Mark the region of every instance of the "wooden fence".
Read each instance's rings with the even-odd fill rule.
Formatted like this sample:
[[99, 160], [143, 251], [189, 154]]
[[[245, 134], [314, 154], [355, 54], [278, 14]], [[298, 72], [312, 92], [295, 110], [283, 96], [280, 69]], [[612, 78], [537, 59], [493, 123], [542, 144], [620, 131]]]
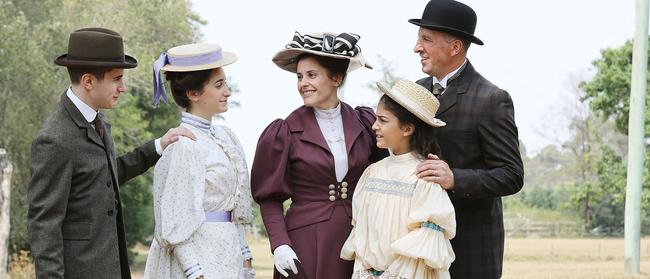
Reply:
[[504, 214], [504, 227], [506, 236], [511, 237], [558, 237], [562, 238], [583, 236], [585, 234], [584, 227], [580, 222], [568, 221], [540, 221], [532, 220], [526, 217], [516, 214]]

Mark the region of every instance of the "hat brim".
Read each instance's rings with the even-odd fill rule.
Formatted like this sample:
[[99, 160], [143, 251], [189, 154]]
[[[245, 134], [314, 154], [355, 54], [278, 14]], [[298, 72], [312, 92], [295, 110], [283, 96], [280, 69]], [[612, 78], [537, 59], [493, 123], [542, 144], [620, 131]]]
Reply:
[[466, 32], [461, 30], [434, 23], [426, 23], [419, 19], [411, 19], [407, 21], [415, 25], [426, 28], [444, 32], [459, 36], [465, 38], [478, 45], [484, 45], [483, 41], [478, 38], [472, 34]]
[[133, 68], [137, 67], [137, 60], [129, 55], [125, 55], [125, 62], [98, 61], [78, 60], [70, 59], [67, 54], [63, 54], [53, 61], [57, 65], [67, 67], [94, 67], [111, 68], [124, 69]]
[[377, 82], [377, 85], [381, 92], [387, 95], [417, 117], [429, 125], [436, 127], [442, 127], [447, 124], [443, 121], [434, 117], [428, 117], [423, 113], [415, 109], [417, 104], [408, 99], [403, 97], [404, 96], [393, 91], [385, 85], [383, 83]]
[[232, 64], [238, 60], [238, 56], [231, 52], [223, 51], [223, 55], [222, 59], [212, 63], [196, 65], [188, 66], [182, 66], [167, 64], [161, 68], [162, 71], [171, 72], [185, 72], [198, 71], [212, 69], [220, 68]]
[[285, 49], [278, 52], [273, 56], [272, 60], [276, 65], [282, 69], [293, 73], [297, 73], [297, 63], [296, 59], [299, 55], [307, 53], [312, 54], [319, 56], [329, 57], [337, 59], [341, 59], [350, 60], [349, 65], [347, 71], [348, 73], [357, 69], [364, 67], [371, 69], [373, 69], [372, 66], [365, 62], [360, 53], [355, 56], [356, 57], [351, 57], [312, 50], [306, 49], [293, 48], [291, 49]]

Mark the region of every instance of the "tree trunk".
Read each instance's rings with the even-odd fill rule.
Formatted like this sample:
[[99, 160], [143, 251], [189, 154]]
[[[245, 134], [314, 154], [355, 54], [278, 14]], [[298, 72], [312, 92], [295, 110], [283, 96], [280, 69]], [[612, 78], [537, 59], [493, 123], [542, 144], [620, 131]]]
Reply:
[[5, 278], [7, 273], [10, 224], [10, 203], [11, 183], [10, 185], [12, 171], [12, 167], [8, 160], [4, 149], [0, 149], [0, 278]]

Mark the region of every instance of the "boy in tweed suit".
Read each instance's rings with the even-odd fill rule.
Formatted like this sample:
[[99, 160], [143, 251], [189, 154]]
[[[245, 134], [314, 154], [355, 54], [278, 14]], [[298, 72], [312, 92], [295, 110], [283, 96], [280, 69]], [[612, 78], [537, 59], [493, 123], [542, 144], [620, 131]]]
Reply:
[[122, 207], [118, 187], [130, 179], [144, 172], [157, 161], [165, 147], [182, 135], [195, 138], [186, 128], [175, 128], [170, 130], [160, 139], [146, 143], [127, 154], [117, 158], [109, 124], [103, 121], [100, 109], [111, 109], [126, 90], [123, 80], [124, 69], [137, 67], [137, 61], [132, 57], [124, 55], [122, 37], [116, 32], [102, 28], [84, 28], [70, 33], [68, 52], [55, 60], [55, 64], [67, 67], [72, 84], [63, 94], [32, 143], [31, 160], [32, 178], [28, 188], [28, 226], [32, 254], [34, 258], [37, 278], [130, 278], [123, 221]]

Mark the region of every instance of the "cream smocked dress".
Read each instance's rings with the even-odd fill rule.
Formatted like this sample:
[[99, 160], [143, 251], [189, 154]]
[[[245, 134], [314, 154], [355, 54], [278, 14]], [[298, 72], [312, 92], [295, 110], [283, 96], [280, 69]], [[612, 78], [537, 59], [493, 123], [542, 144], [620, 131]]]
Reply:
[[[251, 205], [252, 201], [247, 167], [241, 145], [235, 136], [228, 128], [221, 126], [212, 126], [210, 122], [196, 116], [183, 112], [181, 126], [188, 128], [197, 138], [196, 142], [184, 137], [167, 147], [155, 168], [153, 193], [154, 197], [155, 231], [143, 278], [195, 278], [203, 274], [205, 279], [220, 278], [243, 278], [242, 260], [251, 256], [245, 239], [244, 226], [250, 224], [253, 218]], [[205, 216], [223, 212], [231, 211], [232, 221], [215, 221]]]
[[434, 279], [450, 278], [448, 269], [455, 256], [449, 240], [455, 236], [456, 226], [454, 208], [446, 192], [437, 184], [419, 179], [413, 172], [422, 160], [412, 153], [399, 155], [392, 155], [368, 167], [361, 177], [355, 189], [353, 201], [353, 230], [341, 250], [341, 258], [355, 261], [353, 278], [370, 278], [375, 275], [379, 278]]

